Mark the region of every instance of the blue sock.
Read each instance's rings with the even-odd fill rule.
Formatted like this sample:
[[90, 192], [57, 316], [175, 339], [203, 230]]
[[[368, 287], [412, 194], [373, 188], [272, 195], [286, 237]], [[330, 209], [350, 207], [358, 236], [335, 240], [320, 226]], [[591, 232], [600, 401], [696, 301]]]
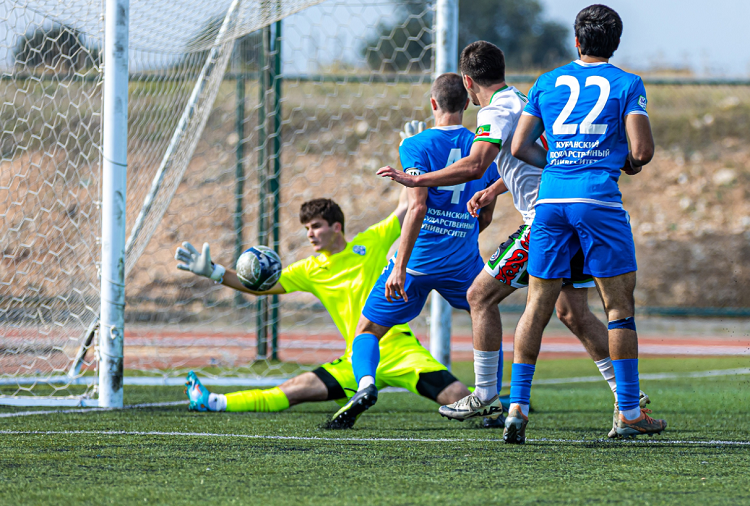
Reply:
[[620, 412], [639, 408], [639, 394], [640, 396], [638, 365], [638, 359], [622, 359], [620, 360], [612, 360], [617, 388], [617, 398]]
[[530, 405], [530, 393], [532, 381], [535, 370], [535, 365], [519, 363], [512, 363], [510, 400], [511, 404], [519, 404]]
[[498, 392], [499, 394], [502, 387], [503, 371], [503, 356], [502, 345], [499, 354], [499, 360], [497, 374], [497, 386]]
[[367, 376], [375, 377], [380, 358], [379, 342], [377, 337], [372, 334], [361, 334], [356, 336], [352, 344], [352, 366], [355, 377], [358, 384], [362, 377]]

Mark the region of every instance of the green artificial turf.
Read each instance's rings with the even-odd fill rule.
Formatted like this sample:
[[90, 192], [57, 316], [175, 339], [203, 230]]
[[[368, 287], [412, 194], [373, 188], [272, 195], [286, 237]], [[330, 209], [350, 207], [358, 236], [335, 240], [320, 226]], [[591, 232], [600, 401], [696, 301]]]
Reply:
[[[651, 397], [654, 414], [669, 420], [669, 428], [654, 441], [686, 441], [665, 444], [602, 441], [611, 424], [612, 396], [604, 382], [535, 385], [532, 396], [533, 409], [525, 446], [503, 445], [500, 431], [480, 429], [476, 423], [448, 422], [437, 415], [435, 404], [407, 393], [386, 393], [351, 431], [333, 432], [319, 428], [337, 408], [333, 402], [301, 405], [282, 413], [189, 413], [184, 405], [103, 412], [63, 413], [3, 418], [0, 439], [0, 504], [352, 504], [533, 504], [581, 503], [604, 504], [750, 504], [750, 445], [697, 444], [689, 441], [750, 441], [750, 375], [643, 380], [642, 387]], [[642, 359], [641, 373], [686, 373], [703, 370], [750, 367], [749, 358], [717, 358], [713, 359]], [[540, 361], [536, 380], [598, 375], [597, 369], [586, 359]], [[184, 397], [180, 388], [130, 387], [126, 389], [126, 404], [180, 400]], [[263, 436], [258, 438], [141, 434], [107, 434], [103, 431], [206, 433]], [[456, 364], [454, 370], [461, 379], [471, 380], [471, 364]], [[91, 431], [77, 434], [49, 434], [45, 431]], [[2, 413], [28, 410], [4, 408]]]

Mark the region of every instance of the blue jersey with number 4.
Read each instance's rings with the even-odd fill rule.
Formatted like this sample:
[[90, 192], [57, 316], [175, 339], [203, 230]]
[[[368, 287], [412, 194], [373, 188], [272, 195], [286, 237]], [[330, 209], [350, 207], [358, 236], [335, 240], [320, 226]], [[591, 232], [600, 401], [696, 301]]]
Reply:
[[[467, 204], [476, 192], [485, 189], [498, 179], [497, 167], [493, 162], [481, 179], [457, 185], [429, 188], [426, 204], [428, 209], [407, 266], [412, 275], [451, 273], [461, 272], [463, 267], [473, 269], [480, 255], [478, 245], [478, 220], [468, 213]], [[418, 175], [442, 169], [469, 155], [475, 134], [461, 126], [431, 128], [415, 136], [404, 139], [399, 149], [400, 159], [403, 168], [407, 173]]]
[[646, 109], [647, 103], [645, 88], [640, 77], [626, 72], [608, 63], [586, 63], [578, 60], [540, 76], [528, 95], [529, 101], [523, 112], [542, 118], [549, 146], [546, 167], [543, 171], [537, 204], [556, 202], [600, 202], [621, 205], [621, 194], [618, 187], [618, 180], [628, 152], [628, 145], [624, 121], [625, 116], [631, 114], [647, 115]]

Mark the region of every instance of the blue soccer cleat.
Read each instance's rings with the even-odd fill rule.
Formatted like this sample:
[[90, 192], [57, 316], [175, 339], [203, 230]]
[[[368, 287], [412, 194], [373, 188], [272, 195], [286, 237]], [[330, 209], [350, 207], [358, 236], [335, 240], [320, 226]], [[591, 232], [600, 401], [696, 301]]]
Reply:
[[190, 402], [189, 407], [189, 411], [210, 411], [209, 407], [209, 392], [201, 383], [196, 374], [191, 370], [186, 377], [186, 388], [185, 392]]

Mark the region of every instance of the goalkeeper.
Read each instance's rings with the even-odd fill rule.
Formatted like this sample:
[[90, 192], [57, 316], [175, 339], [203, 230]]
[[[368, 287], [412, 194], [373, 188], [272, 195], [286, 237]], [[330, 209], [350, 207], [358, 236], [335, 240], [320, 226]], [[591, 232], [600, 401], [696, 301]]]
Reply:
[[[286, 381], [278, 387], [264, 390], [257, 389], [224, 394], [209, 393], [192, 371], [187, 375], [186, 392], [190, 401], [189, 409], [198, 411], [277, 412], [299, 403], [330, 400], [345, 401], [356, 393], [357, 385], [351, 363], [351, 347], [359, 317], [368, 295], [387, 263], [387, 255], [391, 246], [399, 237], [407, 206], [406, 195], [402, 193], [399, 205], [390, 216], [347, 241], [344, 234], [344, 216], [339, 206], [330, 199], [316, 199], [301, 204], [300, 221], [307, 230], [307, 236], [316, 255], [294, 263], [283, 269], [280, 279], [271, 289], [262, 292], [250, 291], [238, 279], [235, 271], [212, 263], [208, 243], [200, 253], [189, 242], [177, 249], [176, 258], [180, 262], [177, 267], [211, 279], [236, 290], [256, 295], [281, 294], [296, 292], [310, 292], [321, 301], [346, 341], [346, 353], [338, 359]], [[377, 370], [378, 388], [388, 386], [401, 387], [441, 404], [449, 404], [469, 395], [469, 389], [459, 381], [421, 345], [407, 324], [394, 326], [380, 341], [381, 362]]]

